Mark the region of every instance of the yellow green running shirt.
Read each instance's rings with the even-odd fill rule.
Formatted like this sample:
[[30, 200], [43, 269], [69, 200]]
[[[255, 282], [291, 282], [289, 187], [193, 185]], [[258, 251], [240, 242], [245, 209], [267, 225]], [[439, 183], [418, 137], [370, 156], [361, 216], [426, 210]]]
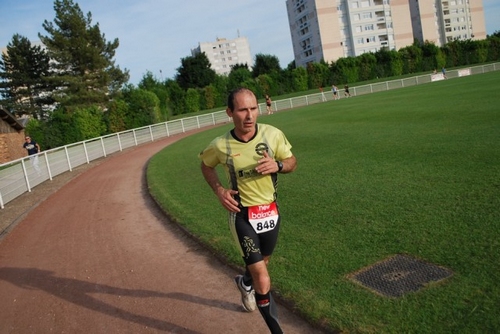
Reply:
[[255, 168], [258, 164], [258, 161], [263, 157], [263, 153], [266, 149], [270, 157], [280, 161], [292, 157], [291, 146], [283, 132], [273, 126], [260, 123], [256, 125], [257, 130], [255, 135], [249, 142], [243, 142], [233, 135], [233, 130], [221, 136], [214, 139], [205, 150], [200, 153], [199, 157], [207, 167], [215, 168], [219, 164], [223, 165], [231, 189], [239, 191], [239, 197], [234, 198], [240, 201], [241, 205], [245, 207], [264, 204], [268, 204], [276, 200], [277, 178], [277, 174], [262, 175], [255, 172]]

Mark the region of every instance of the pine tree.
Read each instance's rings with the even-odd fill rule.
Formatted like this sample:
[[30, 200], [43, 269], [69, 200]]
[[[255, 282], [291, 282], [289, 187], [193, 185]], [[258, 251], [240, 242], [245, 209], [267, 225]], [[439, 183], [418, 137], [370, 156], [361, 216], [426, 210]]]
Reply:
[[54, 73], [50, 80], [59, 88], [53, 92], [53, 98], [69, 111], [77, 107], [97, 106], [104, 109], [108, 103], [120, 90], [124, 83], [128, 81], [129, 75], [127, 70], [122, 71], [114, 62], [115, 52], [119, 45], [119, 40], [114, 38], [113, 42], [107, 42], [104, 35], [100, 32], [99, 24], [92, 25], [92, 16], [90, 11], [85, 17], [78, 4], [70, 0], [55, 0], [54, 5], [56, 16], [53, 23], [45, 20], [42, 26], [49, 35], [38, 34], [42, 42], [46, 47], [52, 62]]
[[193, 56], [186, 57], [181, 59], [181, 66], [177, 70], [176, 80], [180, 87], [185, 90], [189, 88], [203, 88], [214, 82], [217, 73], [211, 68], [210, 62], [204, 51]]
[[50, 74], [49, 56], [40, 45], [34, 45], [25, 37], [15, 34], [7, 46], [7, 52], [2, 55], [2, 60], [0, 60], [0, 76], [3, 80], [0, 83], [0, 92], [4, 99], [2, 102], [10, 111], [18, 116], [24, 114], [28, 114], [36, 118], [45, 118], [47, 109], [55, 102], [50, 97], [50, 86], [46, 79]]

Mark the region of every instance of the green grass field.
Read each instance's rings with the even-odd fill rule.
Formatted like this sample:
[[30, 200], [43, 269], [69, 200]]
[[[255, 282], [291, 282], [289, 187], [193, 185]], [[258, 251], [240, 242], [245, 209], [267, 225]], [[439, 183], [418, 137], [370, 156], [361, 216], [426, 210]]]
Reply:
[[[292, 144], [298, 163], [297, 172], [279, 177], [279, 199], [283, 220], [279, 243], [270, 265], [273, 289], [284, 298], [292, 301], [309, 320], [348, 333], [500, 333], [500, 158], [500, 71], [455, 79], [324, 103], [261, 117], [259, 122], [272, 124], [283, 130]], [[197, 154], [216, 136], [231, 128], [228, 124], [184, 139], [168, 147], [151, 159], [147, 172], [148, 184], [155, 199], [181, 224], [233, 264], [242, 265], [227, 228], [227, 216], [201, 175]], [[450, 278], [399, 298], [382, 297], [351, 281], [347, 275], [396, 254], [405, 254], [451, 269], [454, 274]]]

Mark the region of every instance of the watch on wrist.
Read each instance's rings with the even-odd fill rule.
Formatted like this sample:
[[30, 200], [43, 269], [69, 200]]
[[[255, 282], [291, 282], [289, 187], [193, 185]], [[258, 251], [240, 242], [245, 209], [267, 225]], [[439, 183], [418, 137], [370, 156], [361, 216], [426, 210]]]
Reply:
[[283, 168], [283, 163], [280, 161], [276, 161], [278, 168], [278, 172], [281, 172]]

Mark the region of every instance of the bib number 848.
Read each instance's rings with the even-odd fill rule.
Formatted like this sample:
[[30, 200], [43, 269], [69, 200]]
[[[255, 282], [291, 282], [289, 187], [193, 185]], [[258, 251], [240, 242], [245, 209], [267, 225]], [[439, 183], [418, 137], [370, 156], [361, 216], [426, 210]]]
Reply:
[[272, 218], [271, 220], [262, 222], [258, 222], [256, 225], [256, 232], [259, 233], [268, 232], [266, 231], [272, 230], [276, 227], [275, 222]]

